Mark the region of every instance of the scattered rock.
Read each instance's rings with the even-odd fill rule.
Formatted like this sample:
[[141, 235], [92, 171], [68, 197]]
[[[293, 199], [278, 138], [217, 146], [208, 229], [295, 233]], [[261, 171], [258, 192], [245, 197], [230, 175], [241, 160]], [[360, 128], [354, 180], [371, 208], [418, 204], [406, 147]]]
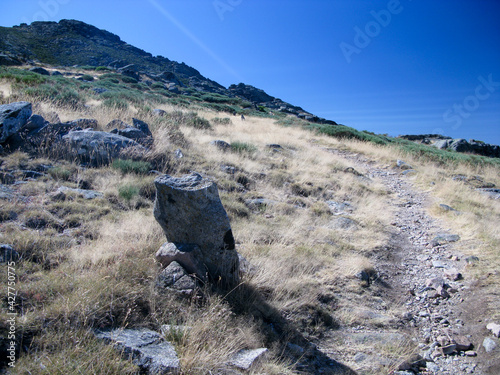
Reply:
[[477, 352], [470, 350], [464, 352], [465, 356], [471, 357], [475, 357], [477, 356]]
[[325, 201], [333, 215], [349, 214], [353, 212], [353, 208], [352, 205], [348, 202], [336, 202], [338, 201], [328, 200], [330, 201]]
[[12, 246], [13, 245], [4, 244], [0, 244], [0, 263], [7, 263], [12, 261], [15, 262], [19, 259], [19, 255], [17, 251], [16, 252]]
[[146, 147], [150, 147], [153, 143], [153, 139], [145, 133], [138, 129], [139, 128], [132, 127], [128, 127], [124, 129], [113, 129], [110, 133], [119, 135], [133, 140], [142, 145]]
[[463, 336], [454, 336], [452, 340], [452, 341], [456, 346], [456, 350], [460, 352], [461, 351], [467, 351], [471, 349], [472, 349], [473, 345], [469, 339], [467, 337]]
[[435, 268], [444, 268], [446, 267], [444, 263], [441, 261], [434, 260], [436, 261], [432, 261], [432, 266]]
[[29, 70], [29, 71], [43, 75], [50, 76], [50, 72], [47, 70], [41, 67], [34, 67], [30, 69]]
[[487, 353], [491, 352], [497, 348], [497, 341], [489, 337], [486, 337], [484, 340], [482, 345]]
[[160, 288], [166, 288], [173, 289], [179, 291], [184, 294], [191, 295], [196, 288], [197, 287], [196, 282], [193, 278], [189, 276], [185, 269], [177, 262], [173, 261], [164, 269], [161, 272], [158, 276], [156, 285]]
[[168, 113], [164, 110], [160, 109], [154, 109], [153, 112], [153, 114], [159, 117], [162, 117], [166, 115]]
[[495, 199], [500, 199], [500, 189], [496, 188], [479, 188], [475, 190], [488, 195], [492, 198]]
[[260, 348], [256, 349], [249, 350], [245, 349], [241, 350], [234, 355], [228, 363], [228, 364], [243, 370], [249, 370], [257, 361], [262, 359], [269, 350], [265, 348]]
[[434, 277], [436, 278], [428, 279], [427, 278], [425, 285], [434, 289], [442, 288], [444, 286], [445, 282], [443, 278], [439, 277]]
[[205, 279], [206, 270], [204, 266], [200, 261], [203, 257], [200, 248], [194, 244], [188, 244], [165, 242], [156, 253], [156, 260], [161, 263], [163, 267], [168, 267], [172, 262], [179, 263], [188, 273], [195, 274], [203, 280]]
[[433, 247], [440, 246], [450, 243], [455, 242], [460, 240], [460, 238], [458, 235], [441, 233], [443, 234], [438, 234], [433, 240], [432, 238], [431, 244]]
[[150, 130], [149, 126], [146, 122], [139, 120], [135, 118], [132, 118], [133, 124], [132, 123], [133, 127], [134, 127], [142, 132], [148, 137], [152, 137], [152, 134]]
[[180, 363], [174, 348], [172, 344], [164, 340], [159, 333], [148, 329], [117, 329], [110, 331], [98, 331], [95, 336], [113, 344], [122, 354], [127, 359], [131, 358], [134, 364], [151, 374], [177, 374], [180, 370]]
[[500, 337], [500, 324], [493, 323], [489, 323], [486, 327], [487, 329], [491, 331], [493, 335], [497, 337], [497, 338]]
[[15, 134], [25, 125], [32, 114], [32, 105], [28, 102], [22, 101], [9, 104], [0, 105], [0, 143], [4, 142], [11, 136]]
[[85, 130], [83, 131], [71, 131], [62, 137], [64, 142], [63, 147], [66, 151], [66, 155], [78, 158], [79, 162], [87, 163], [93, 166], [105, 165], [110, 163], [113, 159], [121, 157], [135, 159], [139, 158], [146, 152], [145, 148], [136, 142], [128, 138], [114, 134], [97, 131]]
[[439, 207], [443, 210], [449, 212], [459, 212], [453, 208], [452, 207], [445, 204], [439, 204]]
[[476, 256], [470, 256], [466, 258], [465, 259], [466, 263], [470, 265], [473, 265], [479, 262], [480, 259]]
[[73, 193], [82, 197], [89, 200], [104, 197], [103, 193], [97, 191], [91, 190], [81, 189], [71, 188], [64, 186], [60, 186], [62, 187], [59, 187], [55, 195], [54, 193], [53, 199], [58, 200], [65, 200], [60, 198], [63, 197], [58, 193]]
[[462, 278], [462, 274], [455, 268], [444, 269], [444, 274], [446, 278], [452, 281], [457, 281], [461, 279]]
[[254, 198], [252, 199], [246, 199], [245, 201], [245, 205], [251, 209], [261, 209], [276, 204], [276, 201], [264, 198]]
[[20, 129], [30, 131], [40, 129], [46, 125], [47, 125], [47, 121], [41, 116], [36, 114], [32, 114], [27, 121], [27, 123]]
[[231, 149], [231, 145], [228, 143], [222, 140], [215, 140], [210, 142], [210, 144], [214, 146], [223, 151], [227, 151]]
[[[175, 246], [179, 249], [180, 244], [198, 245], [202, 257], [195, 264], [202, 264], [206, 267], [209, 277], [214, 281], [220, 280], [223, 284], [232, 285], [239, 280], [239, 266], [238, 255], [235, 249], [235, 242], [227, 214], [220, 200], [217, 188], [213, 181], [203, 177], [196, 172], [179, 178], [165, 175], [155, 179], [156, 193], [156, 198], [154, 206], [154, 216], [162, 228], [169, 242], [175, 243]], [[195, 271], [199, 277], [204, 278], [206, 273], [199, 274]]]

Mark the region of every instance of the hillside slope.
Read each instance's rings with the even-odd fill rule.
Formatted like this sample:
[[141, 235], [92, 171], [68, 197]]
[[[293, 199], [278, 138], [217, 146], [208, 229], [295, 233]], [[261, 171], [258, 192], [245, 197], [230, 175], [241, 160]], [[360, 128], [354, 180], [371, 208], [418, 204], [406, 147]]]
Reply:
[[[486, 326], [499, 321], [498, 286], [500, 201], [485, 191], [500, 186], [500, 168], [497, 160], [445, 151], [334, 126], [319, 126], [292, 116], [246, 115], [246, 119], [223, 112], [201, 100], [187, 98], [182, 101], [104, 72], [92, 72], [93, 81], [77, 80], [90, 71], [58, 68], [64, 76], [41, 76], [21, 68], [0, 68], [1, 104], [22, 100], [33, 102], [33, 112], [61, 131], [77, 124], [104, 132], [127, 129], [139, 119], [149, 125], [153, 138], [141, 160], [117, 159], [106, 165], [95, 166], [56, 152], [54, 138], [43, 139], [30, 148], [18, 140], [5, 142], [0, 165], [0, 231], [3, 254], [17, 255], [15, 263], [16, 368], [7, 373], [25, 372], [30, 374], [81, 373], [135, 374], [141, 369], [94, 334], [102, 329], [153, 329], [174, 345], [183, 374], [237, 374], [245, 371], [227, 365], [239, 350], [268, 348], [268, 355], [246, 372], [252, 374], [369, 374], [410, 373], [498, 374], [498, 347], [487, 352], [482, 342], [499, 343]], [[179, 176], [195, 171], [216, 181], [223, 205], [229, 216], [238, 252], [244, 257], [241, 284], [229, 292], [207, 284], [188, 295], [158, 285], [162, 271], [154, 255], [166, 238], [153, 216], [154, 179], [159, 172]], [[3, 338], [9, 334], [9, 300], [4, 297], [0, 326]], [[1, 285], [9, 285], [8, 265], [2, 263]], [[37, 126], [30, 121], [28, 134]]]

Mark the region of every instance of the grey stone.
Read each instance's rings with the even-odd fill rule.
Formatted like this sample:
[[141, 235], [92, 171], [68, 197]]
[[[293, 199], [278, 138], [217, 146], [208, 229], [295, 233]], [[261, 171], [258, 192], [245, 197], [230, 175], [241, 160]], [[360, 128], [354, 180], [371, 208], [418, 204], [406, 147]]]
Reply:
[[426, 366], [427, 370], [432, 372], [435, 373], [439, 373], [440, 369], [438, 365], [436, 363], [432, 362], [426, 362]]
[[431, 244], [433, 247], [438, 246], [444, 245], [450, 243], [455, 242], [460, 240], [460, 236], [452, 234], [441, 233], [432, 239]]
[[245, 370], [249, 370], [256, 362], [258, 360], [262, 359], [267, 352], [268, 352], [268, 348], [261, 348], [257, 349], [248, 350], [244, 349], [238, 352], [230, 359], [229, 364], [240, 369]]
[[15, 134], [25, 125], [32, 114], [32, 107], [31, 103], [22, 101], [4, 105], [0, 105], [0, 143], [4, 142], [11, 136]]
[[265, 207], [274, 205], [276, 202], [272, 200], [264, 198], [254, 198], [252, 199], [246, 199], [245, 201], [245, 205], [250, 208], [252, 209], [256, 209], [265, 208]]
[[450, 143], [451, 145], [452, 140], [445, 139], [443, 140], [439, 140], [434, 143], [433, 146], [439, 149], [447, 149], [449, 145]]
[[484, 194], [487, 194], [490, 198], [495, 199], [500, 199], [500, 189], [496, 188], [478, 188], [476, 190]]
[[131, 139], [146, 147], [150, 147], [152, 145], [153, 141], [152, 137], [148, 135], [142, 131], [137, 128], [133, 127], [128, 127], [124, 129], [114, 129], [110, 132], [113, 134], [117, 134], [124, 137]]
[[[195, 173], [177, 178], [166, 175], [155, 178], [156, 196], [154, 207], [154, 216], [162, 228], [169, 242], [177, 244], [189, 244], [198, 246], [202, 257], [197, 261], [205, 266], [209, 276], [213, 280], [220, 280], [222, 284], [231, 285], [239, 281], [239, 264], [238, 255], [235, 249], [235, 242], [227, 214], [220, 200], [217, 187], [214, 182]], [[203, 279], [205, 274], [196, 274]]]
[[215, 140], [210, 142], [210, 144], [214, 146], [223, 151], [227, 151], [231, 149], [231, 145], [228, 143], [222, 140]]
[[435, 278], [427, 279], [426, 282], [426, 286], [435, 289], [437, 289], [444, 286], [445, 282], [443, 278], [439, 277], [433, 277]]
[[29, 70], [29, 71], [43, 75], [50, 76], [50, 72], [45, 69], [41, 67], [34, 67], [30, 69]]
[[89, 200], [97, 198], [100, 198], [104, 196], [103, 193], [97, 191], [91, 190], [72, 188], [71, 188], [64, 186], [60, 186], [56, 193], [60, 192], [65, 193], [74, 193], [84, 198], [85, 199]]
[[487, 353], [491, 352], [497, 348], [497, 341], [489, 337], [486, 337], [483, 341], [482, 345]]
[[439, 207], [445, 211], [446, 211], [459, 212], [453, 208], [452, 207], [445, 204], [440, 204]]
[[11, 262], [11, 261], [15, 262], [19, 259], [19, 255], [17, 251], [16, 252], [12, 246], [13, 245], [5, 244], [0, 244], [0, 263], [4, 263]]
[[445, 277], [452, 281], [457, 281], [461, 279], [462, 278], [462, 274], [455, 268], [448, 268], [450, 269], [445, 269], [444, 272]]
[[47, 121], [41, 116], [36, 114], [32, 114], [34, 115], [31, 115], [27, 122], [22, 128], [23, 130], [25, 129], [29, 131], [40, 129], [47, 124]]
[[465, 260], [467, 263], [468, 264], [474, 264], [478, 263], [480, 259], [476, 256], [470, 256], [465, 259]]
[[97, 337], [113, 344], [122, 354], [126, 358], [131, 358], [133, 363], [152, 374], [177, 374], [180, 370], [180, 363], [174, 348], [172, 344], [164, 340], [159, 333], [148, 329], [116, 329], [112, 331], [103, 331], [95, 333]]
[[108, 91], [108, 89], [97, 87], [99, 88], [93, 88], [92, 90], [94, 93], [98, 95], [104, 93]]
[[328, 206], [331, 212], [336, 215], [347, 214], [352, 213], [353, 209], [352, 205], [348, 202], [339, 202], [331, 200], [325, 202]]
[[145, 122], [141, 120], [135, 119], [137, 118], [132, 118], [133, 124], [131, 125], [136, 128], [142, 132], [148, 137], [152, 137], [152, 134], [150, 130], [149, 125]]
[[154, 109], [153, 112], [153, 114], [159, 117], [162, 117], [166, 115], [168, 113], [164, 110], [160, 109]]
[[71, 131], [67, 134], [63, 136], [63, 148], [65, 148], [66, 154], [77, 158], [81, 162], [90, 164], [96, 166], [108, 164], [114, 159], [119, 157], [134, 158], [139, 158], [146, 152], [145, 148], [136, 142], [128, 138], [110, 133], [97, 131], [86, 130], [82, 131]]
[[188, 272], [196, 275], [204, 280], [205, 278], [206, 271], [205, 267], [201, 261], [203, 259], [203, 255], [199, 247], [194, 244], [188, 244], [165, 242], [156, 253], [156, 259], [161, 263], [163, 267], [168, 267], [173, 261], [179, 264]]
[[500, 337], [500, 324], [493, 323], [489, 323], [486, 327], [487, 329], [491, 331], [493, 335], [497, 337], [497, 338]]

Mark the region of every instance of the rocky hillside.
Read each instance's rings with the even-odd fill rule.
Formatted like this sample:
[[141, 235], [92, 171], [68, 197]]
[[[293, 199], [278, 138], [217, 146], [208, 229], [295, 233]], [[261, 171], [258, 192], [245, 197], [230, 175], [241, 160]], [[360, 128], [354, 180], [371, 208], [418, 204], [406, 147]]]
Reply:
[[160, 56], [154, 56], [121, 40], [120, 37], [109, 32], [76, 20], [62, 20], [58, 22], [34, 22], [30, 25], [24, 24], [10, 28], [0, 27], [0, 65], [19, 65], [24, 63], [35, 62], [50, 64], [56, 66], [78, 66], [106, 67], [131, 76], [139, 80], [143, 79], [163, 82], [174, 92], [190, 93], [185, 89], [193, 89], [199, 92], [219, 94], [230, 97], [239, 97], [252, 103], [256, 108], [260, 107], [296, 115], [309, 121], [321, 123], [335, 124], [335, 122], [326, 120], [313, 115], [299, 107], [287, 103], [266, 94], [261, 90], [243, 84], [233, 85], [228, 89], [217, 83], [203, 76], [195, 69], [183, 63], [179, 63]]

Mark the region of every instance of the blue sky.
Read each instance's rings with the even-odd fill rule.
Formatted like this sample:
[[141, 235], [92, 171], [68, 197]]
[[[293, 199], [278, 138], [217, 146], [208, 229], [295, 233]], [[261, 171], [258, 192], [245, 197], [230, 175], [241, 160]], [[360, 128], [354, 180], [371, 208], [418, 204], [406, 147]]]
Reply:
[[9, 26], [39, 20], [77, 19], [117, 34], [126, 42], [157, 55], [188, 64], [226, 87], [233, 83], [245, 82], [315, 114], [358, 129], [393, 135], [406, 134], [439, 133], [454, 137], [473, 138], [500, 145], [500, 0], [386, 0], [382, 1], [326, 0], [125, 0], [118, 1], [92, 0], [19, 0], [4, 2], [0, 16], [0, 26]]

